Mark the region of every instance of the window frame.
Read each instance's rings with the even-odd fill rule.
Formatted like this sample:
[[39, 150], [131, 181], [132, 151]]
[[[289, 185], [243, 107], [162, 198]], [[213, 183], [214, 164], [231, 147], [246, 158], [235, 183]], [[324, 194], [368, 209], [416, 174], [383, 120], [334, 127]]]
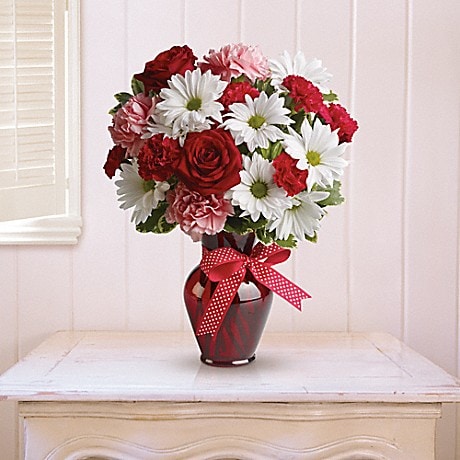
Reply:
[[0, 245], [29, 244], [76, 244], [81, 233], [82, 225], [80, 188], [81, 190], [81, 172], [80, 151], [81, 147], [80, 130], [81, 123], [80, 106], [80, 9], [78, 0], [64, 0], [67, 17], [67, 24], [65, 50], [65, 72], [66, 76], [65, 105], [65, 144], [66, 166], [66, 212], [62, 214], [0, 222]]

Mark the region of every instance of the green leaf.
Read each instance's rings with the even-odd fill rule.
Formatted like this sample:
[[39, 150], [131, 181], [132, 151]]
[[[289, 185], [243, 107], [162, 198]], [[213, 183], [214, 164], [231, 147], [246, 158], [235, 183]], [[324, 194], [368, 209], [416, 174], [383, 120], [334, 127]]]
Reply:
[[109, 115], [110, 115], [114, 116], [122, 106], [122, 104], [119, 104], [108, 111]]
[[256, 235], [259, 240], [260, 241], [265, 244], [269, 244], [273, 242], [274, 240], [274, 234], [271, 232], [267, 231], [266, 227], [265, 226], [262, 228], [260, 228], [256, 230]]
[[327, 94], [323, 94], [323, 100], [329, 102], [333, 102], [338, 100], [338, 98], [337, 94], [336, 94], [331, 91]]
[[305, 111], [302, 109], [297, 113], [292, 115], [290, 119], [294, 120], [294, 124], [290, 126], [298, 133], [300, 133], [302, 124], [305, 119], [306, 115]]
[[121, 104], [123, 105], [127, 103], [133, 96], [130, 94], [126, 92], [121, 92], [114, 95], [115, 99]]
[[313, 237], [308, 236], [310, 235], [305, 235], [305, 238], [309, 241], [313, 243], [317, 243], [318, 237], [317, 238], [317, 233], [315, 232]]
[[278, 141], [274, 143], [269, 142], [269, 147], [265, 149], [266, 148], [258, 148], [257, 150], [261, 155], [264, 158], [268, 160], [273, 160], [281, 153], [283, 149], [282, 145], [280, 141]]
[[231, 80], [232, 83], [240, 83], [246, 81], [246, 78], [244, 74], [241, 75], [237, 77], [232, 77]]
[[277, 244], [281, 247], [286, 248], [296, 248], [297, 246], [297, 241], [295, 237], [291, 234], [290, 234], [287, 240], [275, 240], [276, 244]]
[[134, 95], [136, 95], [144, 92], [144, 83], [138, 80], [133, 76], [131, 82], [131, 87]]
[[131, 94], [125, 92], [121, 92], [114, 95], [115, 99], [120, 103], [111, 109], [110, 109], [108, 113], [112, 116], [116, 114], [121, 107], [133, 97]]
[[340, 181], [334, 181], [333, 186], [334, 187], [328, 188], [316, 187], [315, 190], [318, 191], [324, 191], [329, 193], [329, 196], [325, 199], [317, 203], [322, 207], [329, 206], [333, 206], [342, 204], [345, 200], [340, 191], [341, 185]]
[[158, 234], [167, 233], [171, 232], [175, 228], [177, 224], [176, 223], [172, 224], [166, 222], [165, 216], [165, 212], [168, 205], [166, 202], [161, 202], [157, 208], [153, 210], [151, 215], [147, 219], [145, 222], [141, 223], [136, 226], [136, 230], [142, 233], [146, 233], [150, 232]]
[[267, 220], [264, 218], [259, 218], [255, 223], [250, 217], [244, 216], [242, 217], [241, 215], [243, 211], [237, 206], [235, 206], [234, 211], [235, 215], [227, 217], [225, 227], [225, 231], [229, 232], [233, 232], [242, 235], [251, 232], [255, 232], [259, 229], [265, 228], [267, 224]]
[[261, 92], [265, 92], [269, 98], [275, 91], [275, 89], [271, 84], [271, 79], [266, 79], [268, 80], [256, 80], [255, 85], [255, 87]]

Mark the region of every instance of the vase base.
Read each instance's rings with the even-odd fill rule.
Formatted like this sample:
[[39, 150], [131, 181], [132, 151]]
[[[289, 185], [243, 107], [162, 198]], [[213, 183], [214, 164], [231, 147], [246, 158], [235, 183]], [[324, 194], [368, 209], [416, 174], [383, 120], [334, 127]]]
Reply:
[[247, 359], [231, 361], [218, 361], [209, 359], [202, 356], [200, 358], [203, 363], [209, 365], [209, 366], [220, 367], [236, 367], [248, 364], [255, 360], [255, 353], [253, 356]]

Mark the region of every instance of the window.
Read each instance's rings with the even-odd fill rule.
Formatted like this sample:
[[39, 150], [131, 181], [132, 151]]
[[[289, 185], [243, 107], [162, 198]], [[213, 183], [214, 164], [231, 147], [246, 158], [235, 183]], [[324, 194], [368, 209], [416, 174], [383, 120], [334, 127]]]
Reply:
[[0, 244], [76, 243], [81, 227], [80, 209], [79, 150], [79, 21], [78, 0], [0, 0], [0, 112]]

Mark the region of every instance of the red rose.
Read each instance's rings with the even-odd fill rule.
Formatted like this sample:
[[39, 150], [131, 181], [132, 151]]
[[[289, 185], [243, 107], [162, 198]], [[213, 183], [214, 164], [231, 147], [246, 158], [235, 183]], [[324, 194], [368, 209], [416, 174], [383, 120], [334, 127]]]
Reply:
[[165, 181], [173, 175], [178, 162], [181, 151], [177, 140], [167, 137], [162, 134], [157, 134], [148, 139], [140, 150], [138, 154], [139, 175], [145, 180], [150, 180]]
[[347, 142], [351, 142], [353, 135], [358, 129], [358, 124], [348, 113], [344, 107], [338, 104], [330, 104], [328, 108], [328, 113], [330, 117], [330, 121], [326, 120], [331, 127], [332, 131], [339, 129], [338, 134], [340, 143]]
[[278, 187], [282, 188], [287, 192], [288, 196], [293, 196], [303, 191], [306, 187], [306, 182], [308, 175], [308, 170], [299, 170], [296, 166], [298, 160], [293, 159], [291, 156], [284, 152], [283, 152], [275, 158], [272, 164], [275, 169], [275, 173], [273, 177], [274, 181]]
[[229, 133], [222, 129], [215, 129], [201, 132], [192, 132], [188, 134], [183, 148], [184, 150], [176, 170], [176, 174], [187, 186], [191, 190], [196, 191], [202, 195], [221, 194], [240, 182], [239, 172], [242, 168], [242, 161], [241, 154], [235, 144], [233, 139]]
[[312, 83], [301, 76], [289, 75], [283, 80], [282, 85], [289, 91], [289, 95], [293, 100], [295, 104], [295, 110], [299, 112], [302, 108], [307, 112], [312, 112], [317, 113], [324, 107], [323, 96], [319, 89]]
[[126, 153], [127, 149], [122, 147], [119, 145], [115, 145], [109, 152], [106, 162], [103, 167], [106, 174], [109, 178], [113, 178], [117, 169], [118, 169], [121, 163], [126, 157]]
[[222, 96], [219, 100], [226, 110], [231, 103], [245, 103], [245, 95], [248, 94], [254, 99], [260, 95], [260, 92], [255, 88], [248, 82], [234, 82], [228, 84], [224, 91]]
[[146, 63], [143, 72], [138, 74], [134, 75], [136, 79], [144, 83], [144, 89], [145, 93], [151, 90], [157, 94], [163, 88], [167, 87], [167, 81], [175, 74], [179, 74], [184, 75], [187, 70], [194, 70], [197, 57], [194, 55], [192, 50], [186, 45], [182, 46], [175, 46], [157, 55], [155, 59]]

